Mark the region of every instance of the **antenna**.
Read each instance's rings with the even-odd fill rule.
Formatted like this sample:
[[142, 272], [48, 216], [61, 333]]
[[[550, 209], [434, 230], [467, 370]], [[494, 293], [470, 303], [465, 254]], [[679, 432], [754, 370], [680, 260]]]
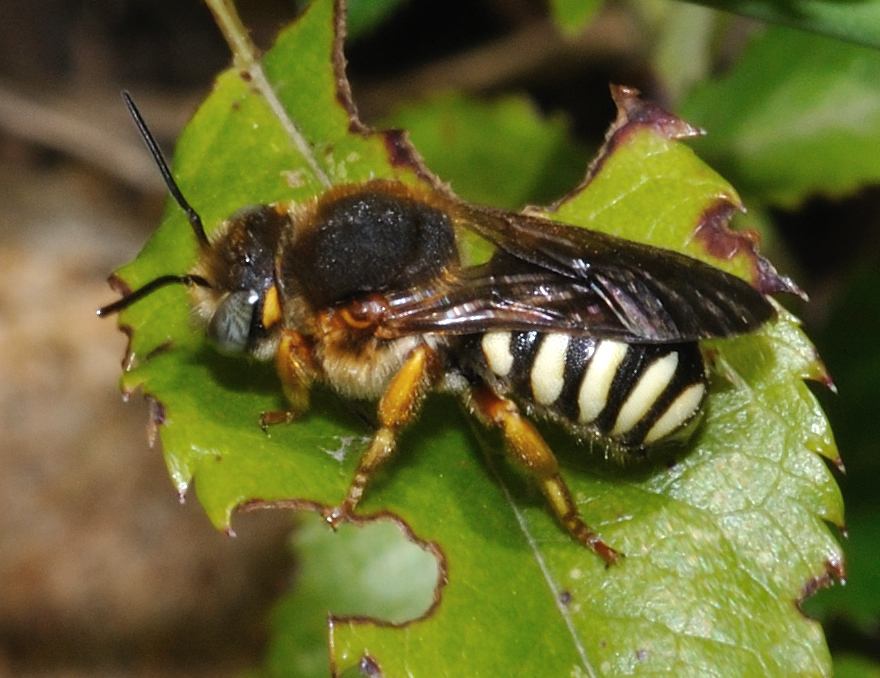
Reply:
[[122, 97], [128, 110], [134, 121], [148, 149], [159, 169], [161, 175], [171, 195], [186, 214], [200, 247], [209, 248], [210, 244], [200, 217], [195, 210], [184, 197], [176, 183], [170, 171], [163, 155], [155, 139], [148, 128], [142, 116], [128, 92], [123, 89]]
[[118, 312], [151, 293], [157, 289], [172, 284], [184, 284], [190, 286], [194, 285], [202, 287], [212, 288], [211, 284], [203, 277], [191, 274], [185, 275], [167, 275], [161, 276], [147, 283], [142, 287], [114, 302], [98, 309], [95, 313], [101, 318]]

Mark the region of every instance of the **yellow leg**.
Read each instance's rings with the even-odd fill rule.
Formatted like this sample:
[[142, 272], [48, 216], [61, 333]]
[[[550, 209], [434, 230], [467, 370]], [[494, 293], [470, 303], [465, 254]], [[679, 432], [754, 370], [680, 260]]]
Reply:
[[487, 387], [478, 387], [472, 390], [470, 403], [481, 420], [500, 429], [505, 439], [508, 456], [537, 481], [553, 512], [561, 524], [577, 541], [591, 549], [609, 565], [613, 564], [621, 555], [607, 545], [581, 518], [568, 487], [559, 472], [558, 463], [552, 451], [532, 424], [522, 416], [513, 402], [496, 394]]
[[397, 449], [397, 438], [401, 429], [415, 418], [427, 393], [435, 381], [438, 374], [438, 361], [434, 351], [422, 344], [411, 352], [400, 369], [393, 377], [381, 399], [378, 408], [378, 417], [380, 428], [376, 431], [369, 447], [362, 456], [345, 498], [341, 504], [325, 513], [325, 519], [333, 528], [354, 512], [375, 472], [391, 458]]
[[310, 389], [315, 377], [315, 369], [310, 344], [300, 333], [293, 330], [285, 330], [282, 335], [276, 355], [276, 368], [286, 397], [290, 406], [288, 410], [263, 412], [260, 416], [260, 426], [265, 431], [269, 426], [284, 423], [290, 423], [308, 409], [310, 400]]

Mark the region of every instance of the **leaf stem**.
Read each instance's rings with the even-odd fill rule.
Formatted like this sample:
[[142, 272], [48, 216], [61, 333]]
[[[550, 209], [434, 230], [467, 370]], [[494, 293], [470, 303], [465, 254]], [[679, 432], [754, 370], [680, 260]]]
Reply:
[[235, 67], [248, 74], [252, 86], [261, 93], [317, 179], [325, 187], [331, 187], [331, 181], [319, 164], [311, 145], [288, 114], [269, 80], [267, 79], [260, 60], [259, 50], [253, 42], [236, 9], [234, 0], [205, 0], [206, 3], [231, 50]]
[[248, 69], [259, 62], [258, 51], [251, 39], [248, 31], [242, 22], [238, 14], [233, 0], [205, 0], [218, 26], [231, 49], [236, 67]]

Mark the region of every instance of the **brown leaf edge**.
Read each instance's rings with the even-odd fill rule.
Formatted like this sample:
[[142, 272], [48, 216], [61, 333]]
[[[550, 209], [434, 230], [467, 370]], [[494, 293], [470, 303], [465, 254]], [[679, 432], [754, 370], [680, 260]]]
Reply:
[[344, 52], [344, 46], [347, 33], [346, 12], [346, 0], [334, 0], [334, 26], [335, 36], [333, 48], [332, 59], [336, 82], [337, 100], [347, 112], [349, 119], [349, 132], [366, 137], [379, 135], [384, 142], [389, 162], [392, 167], [410, 169], [423, 181], [436, 190], [450, 197], [455, 198], [449, 186], [429, 169], [421, 156], [411, 142], [407, 131], [398, 129], [376, 130], [368, 126], [360, 119], [346, 72], [347, 62]]
[[[807, 618], [810, 618], [803, 609], [803, 603], [821, 589], [830, 588], [836, 583], [842, 586], [846, 585], [846, 566], [844, 560], [827, 560], [824, 564], [824, 572], [814, 576], [806, 582], [795, 602], [798, 611]], [[845, 528], [841, 528], [841, 532], [845, 535]]]
[[[693, 231], [695, 239], [702, 244], [707, 254], [719, 260], [730, 260], [737, 256], [745, 256], [751, 269], [751, 283], [764, 294], [789, 293], [806, 300], [806, 294], [789, 278], [779, 274], [773, 265], [758, 253], [758, 233], [749, 230], [735, 231], [730, 228], [730, 222], [736, 211], [745, 212], [744, 207], [736, 195], [728, 194], [717, 197], [701, 216]], [[642, 99], [638, 89], [611, 84], [611, 95], [617, 108], [617, 116], [606, 134], [603, 145], [590, 165], [583, 181], [571, 191], [547, 208], [546, 212], [554, 212], [567, 202], [573, 199], [588, 186], [617, 147], [638, 131], [648, 129], [670, 140], [681, 140], [704, 135], [705, 131], [692, 125], [654, 103]]]

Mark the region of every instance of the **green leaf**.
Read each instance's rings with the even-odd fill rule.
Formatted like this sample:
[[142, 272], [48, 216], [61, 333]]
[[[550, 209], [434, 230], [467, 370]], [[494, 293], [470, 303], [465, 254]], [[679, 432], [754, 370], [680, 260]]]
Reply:
[[[498, 439], [471, 426], [449, 397], [432, 397], [420, 422], [403, 435], [399, 457], [369, 491], [358, 514], [395, 520], [437, 557], [441, 579], [436, 605], [420, 620], [396, 628], [361, 619], [335, 618], [330, 629], [335, 670], [345, 675], [368, 657], [387, 674], [568, 675], [652, 672], [703, 674], [723, 668], [739, 675], [827, 674], [831, 667], [819, 626], [800, 615], [795, 605], [808, 585], [840, 565], [840, 550], [824, 521], [842, 521], [842, 499], [821, 455], [837, 457], [823, 414], [802, 379], [823, 376], [813, 349], [792, 317], [781, 311], [779, 319], [752, 335], [713, 344], [707, 349], [716, 364], [706, 422], [673, 466], [617, 470], [551, 429], [547, 431], [585, 519], [628, 557], [610, 570], [556, 525], [534, 488], [500, 462]], [[155, 413], [172, 478], [182, 492], [191, 481], [209, 517], [226, 528], [233, 510], [242, 505], [314, 509], [339, 503], [352, 476], [364, 427], [340, 398], [320, 392], [304, 420], [264, 435], [256, 424], [259, 411], [284, 406], [271, 368], [217, 356], [189, 325], [185, 290], [168, 287], [133, 305], [121, 319], [132, 331], [132, 367], [122, 379], [125, 389], [141, 388], [161, 403]], [[259, 66], [237, 42], [237, 68], [224, 74], [183, 135], [176, 151], [175, 173], [186, 196], [201, 211], [209, 230], [242, 204], [306, 198], [330, 184], [384, 175], [411, 182], [430, 180], [399, 135], [368, 135], [351, 115], [333, 32], [336, 14], [330, 1], [317, 0], [297, 23], [284, 31]], [[676, 139], [691, 131], [676, 119], [618, 89], [619, 118], [586, 183], [551, 210], [551, 216], [688, 252], [746, 277], [766, 291], [790, 287], [753, 250], [750, 242], [725, 231], [722, 224], [738, 204], [733, 190]], [[135, 287], [160, 274], [188, 271], [196, 254], [190, 227], [174, 205], [137, 260], [119, 273], [120, 284]]]
[[[811, 347], [789, 315], [759, 334], [714, 345], [729, 381], [717, 378], [709, 420], [690, 451], [674, 468], [633, 478], [585, 461], [580, 450], [557, 438], [555, 448], [571, 469], [567, 475], [588, 521], [628, 554], [624, 565], [606, 570], [562, 540], [540, 503], [522, 508], [512, 496], [503, 496], [516, 520], [491, 525], [492, 542], [530, 549], [536, 563], [523, 562], [512, 571], [495, 551], [461, 554], [456, 571], [466, 567], [467, 590], [459, 591], [450, 579], [442, 605], [429, 620], [407, 628], [404, 633], [352, 623], [334, 626], [334, 645], [343, 667], [369, 653], [392, 676], [443, 657], [467, 656], [478, 676], [498, 670], [498, 653], [481, 665], [479, 649], [455, 632], [476, 613], [481, 628], [490, 628], [496, 647], [529, 647], [510, 662], [524, 673], [558, 675], [576, 670], [599, 673], [705, 671], [720, 665], [747, 676], [829, 672], [828, 658], [816, 626], [800, 616], [792, 604], [809, 578], [824, 576], [824, 564], [840, 563], [839, 549], [820, 521], [840, 519], [841, 503], [836, 486], [815, 452], [837, 455], [823, 416], [801, 378], [822, 376]], [[681, 247], [690, 242], [695, 255], [711, 259], [692, 238], [695, 218], [719, 197], [733, 195], [722, 179], [700, 164], [689, 150], [658, 132], [671, 121], [657, 120], [657, 125], [622, 124], [588, 185], [557, 208], [556, 216], [570, 222], [622, 232], [634, 229], [631, 202], [641, 207], [641, 239]], [[491, 487], [459, 495], [457, 511], [430, 529], [445, 547], [466, 538], [482, 515]], [[559, 618], [547, 607], [524, 614], [523, 578], [540, 577], [561, 602]], [[427, 624], [444, 626], [443, 646], [421, 647]], [[422, 442], [421, 453], [441, 458], [447, 453], [430, 438]], [[750, 254], [739, 253], [744, 272], [757, 270]], [[480, 511], [450, 525], [473, 501]], [[679, 188], [679, 198], [670, 200], [662, 178]], [[518, 629], [502, 628], [504, 618], [517, 617]], [[554, 650], [534, 656], [536, 640]], [[644, 121], [643, 109], [632, 116]]]
[[875, 150], [880, 144], [880, 52], [785, 28], [771, 28], [756, 36], [740, 60], [725, 78], [701, 85], [683, 104], [683, 115], [710, 132], [698, 149], [714, 164], [733, 177], [741, 189], [775, 204], [791, 207], [814, 193], [835, 196], [851, 193], [866, 184], [880, 182], [880, 161]]
[[715, 8], [797, 28], [824, 34], [844, 40], [880, 48], [880, 0], [868, 0], [845, 1], [837, 0], [797, 0], [780, 2], [779, 0], [698, 0], [699, 4], [707, 5]]

